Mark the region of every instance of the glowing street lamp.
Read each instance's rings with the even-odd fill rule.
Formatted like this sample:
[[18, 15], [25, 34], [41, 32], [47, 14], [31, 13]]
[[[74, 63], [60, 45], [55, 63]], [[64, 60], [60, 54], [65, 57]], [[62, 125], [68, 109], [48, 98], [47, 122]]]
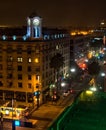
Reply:
[[64, 82], [62, 82], [61, 85], [61, 87], [65, 87], [66, 83]]
[[102, 77], [105, 77], [106, 75], [103, 71], [101, 74]]
[[72, 73], [76, 71], [75, 68], [71, 68], [70, 70]]

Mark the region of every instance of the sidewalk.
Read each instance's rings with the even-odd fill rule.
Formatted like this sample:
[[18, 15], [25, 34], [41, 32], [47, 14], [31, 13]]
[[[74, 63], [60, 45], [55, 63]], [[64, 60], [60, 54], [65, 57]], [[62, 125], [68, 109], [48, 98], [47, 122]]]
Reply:
[[61, 98], [58, 102], [54, 102], [53, 104], [53, 102], [49, 102], [45, 104], [42, 104], [39, 108], [32, 112], [31, 117], [34, 121], [34, 119], [37, 120], [35, 125], [35, 129], [38, 130], [47, 130], [47, 129], [53, 122], [63, 111], [67, 105], [68, 105], [70, 104], [64, 105], [64, 104], [66, 101], [71, 103], [72, 101], [71, 102], [70, 97], [73, 98], [72, 95], [70, 95], [64, 98]]

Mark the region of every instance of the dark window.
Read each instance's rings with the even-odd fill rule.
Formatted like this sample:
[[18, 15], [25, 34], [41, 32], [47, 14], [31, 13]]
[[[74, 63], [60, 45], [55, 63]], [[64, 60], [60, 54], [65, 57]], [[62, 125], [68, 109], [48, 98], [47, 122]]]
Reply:
[[32, 88], [32, 84], [30, 83], [28, 83], [28, 88]]
[[7, 85], [7, 87], [12, 87], [13, 83], [12, 82], [8, 82]]
[[31, 54], [31, 48], [27, 48], [27, 53], [30, 54]]
[[18, 74], [18, 80], [22, 80], [22, 74]]
[[0, 78], [3, 78], [3, 76], [1, 72], [0, 74]]
[[13, 69], [12, 65], [8, 65], [7, 68], [7, 70], [12, 70]]
[[0, 70], [4, 69], [3, 68], [2, 64], [0, 64]]
[[31, 80], [31, 75], [28, 75], [28, 80]]
[[23, 87], [21, 82], [19, 82], [18, 85], [19, 88], [22, 88]]
[[0, 87], [4, 85], [3, 84], [1, 80], [0, 83]]
[[36, 72], [40, 72], [40, 67], [38, 67], [36, 68], [35, 69]]
[[0, 63], [2, 60], [2, 56], [0, 56]]
[[28, 72], [31, 72], [31, 66], [28, 66]]
[[17, 54], [21, 54], [22, 52], [22, 48], [18, 47], [17, 50]]
[[33, 102], [33, 97], [32, 93], [27, 93], [28, 102], [31, 103], [29, 102]]
[[22, 66], [20, 65], [18, 65], [18, 71], [22, 71]]
[[12, 53], [13, 51], [14, 50], [10, 47], [7, 48], [7, 53]]
[[10, 79], [11, 79], [13, 75], [10, 73], [11, 74], [7, 74], [7, 78]]
[[0, 45], [0, 53], [2, 53], [2, 47]]

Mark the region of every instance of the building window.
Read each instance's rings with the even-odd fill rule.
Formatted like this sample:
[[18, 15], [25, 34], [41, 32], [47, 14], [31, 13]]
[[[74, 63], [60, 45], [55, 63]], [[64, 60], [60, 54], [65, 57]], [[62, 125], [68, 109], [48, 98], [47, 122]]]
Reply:
[[39, 63], [39, 58], [35, 58], [35, 63]]
[[28, 80], [31, 80], [32, 76], [31, 78], [31, 75], [28, 75]]
[[12, 53], [13, 51], [14, 50], [10, 47], [7, 48], [7, 53]]
[[7, 87], [12, 87], [13, 83], [11, 81], [7, 83]]
[[18, 65], [18, 71], [22, 71], [22, 66], [20, 65]]
[[3, 66], [4, 65], [0, 64], [0, 70], [3, 70]]
[[13, 69], [12, 65], [7, 65], [7, 70], [12, 70]]
[[27, 54], [31, 54], [31, 48], [29, 48], [31, 47], [27, 48]]
[[30, 58], [28, 58], [28, 63], [31, 63], [32, 61], [32, 59]]
[[11, 61], [9, 62], [13, 61], [13, 57], [12, 56], [8, 56], [7, 59], [7, 61]]
[[4, 86], [3, 85], [2, 81], [0, 81], [0, 87]]
[[35, 70], [36, 72], [40, 72], [40, 67], [36, 67]]
[[21, 88], [23, 87], [21, 82], [18, 82], [18, 87]]
[[2, 53], [2, 47], [0, 45], [0, 53]]
[[28, 83], [28, 88], [32, 88], [32, 84], [30, 83]]
[[18, 74], [18, 80], [22, 80], [22, 74]]
[[7, 79], [10, 79], [14, 76], [10, 73], [8, 74], [7, 75]]
[[18, 57], [17, 60], [19, 62], [23, 62], [23, 58], [22, 57]]
[[31, 66], [28, 66], [27, 70], [29, 71], [27, 72], [31, 72]]
[[0, 78], [3, 78], [3, 76], [1, 72], [0, 74]]
[[0, 63], [2, 60], [2, 56], [0, 56]]
[[21, 47], [17, 47], [17, 54], [21, 54], [22, 52], [22, 48]]
[[38, 75], [36, 75], [36, 80], [39, 80], [40, 76]]

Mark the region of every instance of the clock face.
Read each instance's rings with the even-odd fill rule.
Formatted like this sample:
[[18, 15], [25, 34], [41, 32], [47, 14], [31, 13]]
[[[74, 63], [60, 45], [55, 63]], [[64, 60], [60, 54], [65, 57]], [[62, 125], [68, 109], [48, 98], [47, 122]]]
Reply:
[[33, 24], [36, 26], [38, 26], [40, 22], [39, 19], [35, 18], [33, 21]]

